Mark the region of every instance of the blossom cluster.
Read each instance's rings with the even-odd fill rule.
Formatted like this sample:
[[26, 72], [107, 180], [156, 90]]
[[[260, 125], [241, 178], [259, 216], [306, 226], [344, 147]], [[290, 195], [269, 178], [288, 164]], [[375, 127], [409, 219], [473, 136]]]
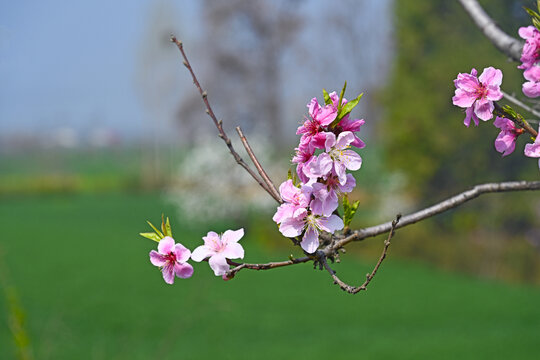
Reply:
[[521, 59], [522, 64], [517, 67], [524, 70], [524, 78], [528, 81], [523, 84], [522, 89], [523, 93], [527, 96], [533, 98], [540, 96], [540, 31], [534, 26], [530, 26], [526, 27], [521, 27], [518, 32], [520, 37], [524, 39], [525, 43], [523, 49]]
[[361, 96], [350, 102], [343, 98], [344, 89], [339, 97], [335, 91], [329, 94], [324, 91], [325, 103], [321, 105], [315, 97], [307, 104], [308, 116], [296, 132], [301, 138], [292, 161], [296, 166], [296, 172], [299, 182], [289, 179], [281, 184], [279, 188], [281, 197], [284, 203], [279, 206], [273, 218], [284, 236], [292, 238], [301, 237], [300, 245], [305, 252], [314, 253], [319, 246], [319, 234], [324, 231], [332, 234], [344, 228], [344, 222], [336, 213], [340, 195], [351, 192], [356, 185], [356, 180], [347, 170], [359, 170], [362, 164], [362, 158], [350, 147], [365, 148], [364, 142], [358, 138], [357, 133], [365, 122], [363, 119], [352, 119], [349, 114], [359, 101]]
[[[159, 237], [163, 234], [156, 230], [157, 240], [152, 236], [153, 240], [158, 241], [158, 251], [152, 250], [149, 254], [151, 263], [161, 269], [163, 277], [166, 283], [170, 284], [174, 283], [175, 276], [181, 278], [190, 278], [194, 272], [193, 266], [188, 263], [189, 258], [197, 263], [207, 259], [211, 268], [216, 276], [222, 276], [223, 280], [228, 280], [227, 273], [230, 268], [227, 259], [235, 259], [244, 257], [244, 248], [237, 242], [244, 236], [244, 229], [240, 229], [235, 231], [229, 230], [225, 231], [222, 236], [212, 231], [208, 232], [207, 236], [203, 237], [204, 244], [198, 247], [192, 252], [181, 244], [176, 242], [171, 236], [165, 236], [159, 240]], [[140, 234], [150, 238], [150, 233]]]

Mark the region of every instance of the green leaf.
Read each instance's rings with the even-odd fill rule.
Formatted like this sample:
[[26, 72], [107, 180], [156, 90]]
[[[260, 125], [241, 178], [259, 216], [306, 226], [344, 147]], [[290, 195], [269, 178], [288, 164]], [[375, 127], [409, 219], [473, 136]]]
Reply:
[[360, 202], [361, 201], [356, 201], [351, 205], [349, 201], [347, 196], [344, 196], [343, 199], [344, 214], [343, 218], [344, 224], [345, 226], [349, 226], [359, 206]]
[[348, 102], [342, 107], [340, 111], [338, 111], [338, 114], [336, 118], [329, 126], [330, 128], [335, 126], [358, 105], [359, 102], [363, 95], [363, 93], [361, 93], [357, 98]]
[[289, 167], [287, 175], [287, 180], [292, 180], [293, 177], [292, 172], [292, 171]]
[[150, 221], [147, 221], [147, 222], [152, 228], [155, 232], [160, 238], [160, 239], [164, 237], [163, 233], [158, 230]]
[[518, 116], [517, 112], [511, 107], [509, 105], [505, 105], [502, 107], [505, 113], [513, 117], [513, 118], [517, 118]]
[[165, 225], [166, 235], [172, 237], [173, 237], [172, 231], [169, 219], [167, 216]]
[[325, 104], [325, 105], [329, 105], [333, 103], [332, 102], [330, 97], [327, 91], [323, 88], [323, 93]]
[[346, 90], [347, 84], [346, 80], [344, 84], [344, 85], [341, 91], [338, 103], [338, 114], [340, 113], [342, 106], [342, 101]]
[[151, 232], [147, 233], [140, 233], [138, 234], [146, 238], [154, 241], [158, 242], [162, 239], [155, 233]]

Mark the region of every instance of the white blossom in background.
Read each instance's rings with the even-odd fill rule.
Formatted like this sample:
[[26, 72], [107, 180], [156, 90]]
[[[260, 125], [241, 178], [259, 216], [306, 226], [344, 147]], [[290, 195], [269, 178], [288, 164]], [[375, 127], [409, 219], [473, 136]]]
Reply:
[[[251, 177], [243, 168], [238, 165], [221, 140], [215, 136], [208, 136], [196, 141], [195, 145], [185, 150], [175, 176], [167, 190], [166, 199], [176, 204], [179, 210], [179, 215], [186, 220], [207, 223], [209, 219], [228, 219], [246, 216], [250, 211], [271, 212], [275, 207], [275, 202]], [[254, 152], [270, 177], [279, 184], [283, 179], [281, 178], [286, 171], [286, 161], [272, 160], [272, 147], [268, 141], [259, 135], [249, 135], [248, 140]], [[239, 139], [232, 139], [233, 145], [244, 161], [256, 170]]]

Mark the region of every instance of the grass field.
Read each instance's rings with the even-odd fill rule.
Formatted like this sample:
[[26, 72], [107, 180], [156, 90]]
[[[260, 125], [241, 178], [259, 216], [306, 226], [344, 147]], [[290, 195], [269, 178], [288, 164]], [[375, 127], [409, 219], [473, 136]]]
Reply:
[[[156, 244], [138, 236], [138, 232], [147, 230], [144, 220], [157, 220], [162, 212], [173, 215], [173, 210], [154, 194], [111, 193], [107, 194], [8, 197], [0, 200], [1, 237], [0, 247], [4, 281], [16, 289], [26, 317], [26, 327], [36, 359], [253, 359], [295, 358], [300, 359], [352, 358], [387, 359], [537, 359], [540, 348], [540, 288], [483, 281], [389, 258], [365, 293], [354, 296], [344, 294], [330, 282], [327, 273], [314, 270], [307, 264], [264, 272], [243, 271], [227, 283], [213, 276], [207, 264], [195, 264], [195, 275], [189, 280], [177, 280], [174, 286], [165, 285], [157, 269], [148, 262], [148, 253]], [[246, 237], [242, 240], [248, 261], [282, 260], [288, 256], [290, 250], [268, 249], [251, 236], [254, 232], [246, 224]], [[16, 354], [12, 335], [8, 326], [8, 301], [0, 297], [0, 359], [13, 359]], [[225, 227], [219, 224], [203, 229], [173, 221], [177, 239], [192, 248], [199, 244], [201, 236], [209, 230], [224, 231]], [[348, 254], [336, 268], [342, 277], [361, 279], [373, 264]]]

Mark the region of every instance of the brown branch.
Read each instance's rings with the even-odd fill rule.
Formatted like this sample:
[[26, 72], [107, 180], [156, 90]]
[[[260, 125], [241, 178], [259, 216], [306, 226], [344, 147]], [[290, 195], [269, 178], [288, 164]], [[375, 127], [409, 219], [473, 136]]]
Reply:
[[231, 260], [227, 260], [228, 264], [235, 267], [229, 270], [226, 275], [228, 279], [235, 277], [236, 273], [243, 269], [260, 270], [267, 270], [296, 264], [303, 263], [313, 260], [313, 257], [306, 256], [301, 258], [291, 258], [287, 261], [277, 262], [273, 262], [261, 264], [238, 263]]
[[236, 127], [236, 130], [243, 144], [246, 151], [251, 159], [257, 170], [259, 174], [265, 183], [267, 187], [271, 192], [272, 197], [279, 203], [283, 203], [283, 201], [273, 182], [271, 180], [258, 160], [248, 142], [243, 132], [240, 127]]
[[[406, 226], [426, 219], [454, 208], [483, 194], [498, 192], [523, 191], [531, 191], [540, 190], [540, 181], [515, 181], [511, 182], [492, 183], [477, 185], [470, 189], [438, 203], [432, 206], [408, 215], [403, 216], [396, 228], [401, 228]], [[354, 241], [358, 241], [385, 233], [392, 229], [392, 222], [387, 222], [382, 224], [354, 231], [352, 234], [335, 242], [324, 248], [325, 255], [330, 255], [350, 242]]]
[[[207, 92], [203, 90], [185, 53], [182, 42], [178, 40], [174, 35], [171, 35], [171, 42], [175, 43], [180, 51], [184, 61], [183, 63], [190, 73], [192, 77], [194, 85], [196, 86], [201, 96], [206, 108], [206, 112], [213, 121], [219, 133], [219, 137], [222, 138], [236, 162], [246, 170], [257, 182], [260, 186], [274, 198], [272, 191], [256, 174], [235, 150], [230, 140], [224, 130], [222, 124], [222, 120], [218, 120], [213, 111], [208, 100]], [[279, 197], [276, 201], [280, 202]]]
[[394, 235], [396, 227], [400, 220], [401, 215], [397, 215], [395, 220], [391, 224], [391, 228], [388, 237], [384, 243], [384, 247], [381, 255], [372, 272], [366, 275], [366, 279], [363, 284], [357, 287], [351, 286], [344, 282], [337, 276], [335, 271], [330, 267], [326, 259], [326, 255], [321, 251], [318, 252], [319, 256], [319, 260], [321, 263], [329, 273], [336, 284], [343, 290], [351, 294], [355, 294], [361, 291], [367, 290], [367, 287], [375, 275], [379, 268], [382, 263], [386, 257], [388, 249], [390, 245], [390, 241]]
[[459, 0], [462, 6], [477, 26], [492, 43], [502, 52], [508, 56], [514, 61], [519, 62], [520, 60], [523, 46], [523, 42], [507, 34], [498, 27], [494, 21], [484, 10], [478, 3], [476, 0]]

